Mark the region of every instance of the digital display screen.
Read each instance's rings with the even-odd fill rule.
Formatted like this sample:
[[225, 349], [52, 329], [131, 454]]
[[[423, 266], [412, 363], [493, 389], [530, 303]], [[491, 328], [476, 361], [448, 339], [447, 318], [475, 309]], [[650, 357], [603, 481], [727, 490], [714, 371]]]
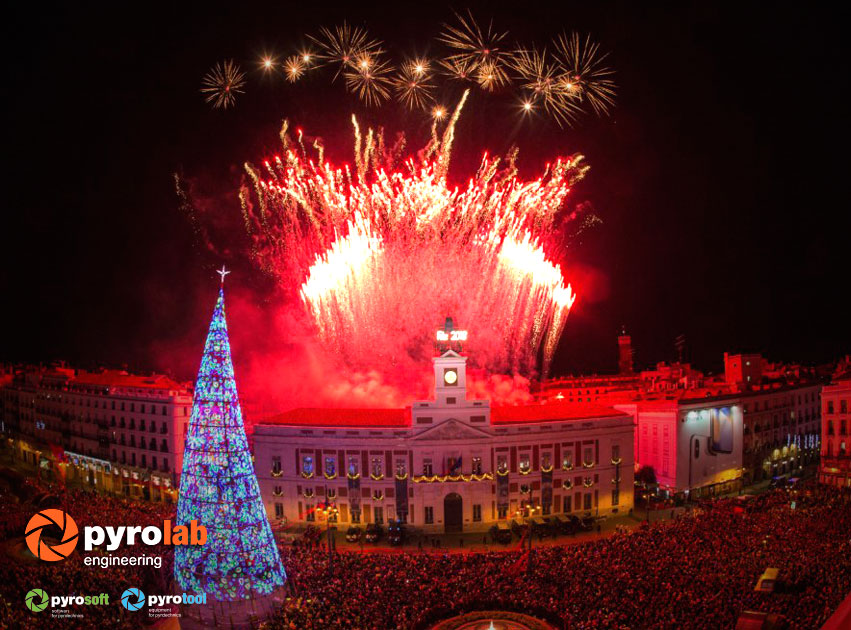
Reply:
[[711, 420], [710, 443], [711, 450], [715, 452], [730, 453], [733, 451], [733, 417], [731, 408], [724, 407], [713, 411]]

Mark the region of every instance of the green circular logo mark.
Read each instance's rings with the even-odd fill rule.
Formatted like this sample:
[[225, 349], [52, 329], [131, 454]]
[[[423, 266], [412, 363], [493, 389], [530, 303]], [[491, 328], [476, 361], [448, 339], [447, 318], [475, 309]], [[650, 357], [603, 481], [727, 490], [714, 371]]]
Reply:
[[25, 602], [28, 609], [33, 612], [39, 612], [45, 609], [48, 605], [48, 596], [44, 590], [36, 588], [29, 591], [26, 595]]

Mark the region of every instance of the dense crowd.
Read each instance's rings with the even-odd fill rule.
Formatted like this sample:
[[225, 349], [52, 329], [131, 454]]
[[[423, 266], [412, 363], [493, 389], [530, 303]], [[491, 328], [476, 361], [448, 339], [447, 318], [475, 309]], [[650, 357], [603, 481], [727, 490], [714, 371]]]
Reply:
[[[813, 485], [797, 493], [794, 510], [787, 490], [776, 490], [745, 502], [735, 499], [716, 499], [677, 519], [615, 532], [612, 536], [586, 543], [536, 548], [531, 557], [518, 550], [481, 553], [447, 553], [436, 551], [389, 553], [334, 553], [330, 571], [328, 554], [307, 546], [289, 547], [282, 552], [288, 575], [288, 596], [281, 610], [266, 624], [269, 630], [422, 630], [435, 621], [469, 611], [487, 609], [527, 612], [560, 627], [580, 630], [689, 628], [706, 629], [733, 628], [741, 611], [750, 610], [784, 614], [792, 629], [813, 630], [825, 622], [851, 588], [851, 493]], [[163, 547], [146, 551], [164, 558], [163, 568], [120, 566], [103, 569], [84, 565], [81, 553], [57, 564], [28, 560], [20, 552], [20, 533], [4, 541], [0, 566], [0, 628], [27, 628], [37, 618], [22, 605], [22, 592], [39, 586], [49, 594], [94, 594], [105, 592], [115, 595], [131, 585], [147, 592], [171, 592], [171, 553]], [[46, 493], [81, 525], [160, 524], [173, 516], [173, 506], [131, 502], [116, 498], [49, 487]], [[139, 620], [116, 605], [87, 608], [83, 619], [50, 620], [51, 627], [70, 629], [97, 627], [132, 628]], [[780, 568], [781, 592], [757, 593], [753, 586], [767, 567]], [[33, 512], [33, 505], [22, 504], [7, 492], [0, 492], [0, 513]]]
[[[817, 630], [851, 590], [851, 496], [832, 489], [812, 487], [797, 497], [795, 510], [786, 491], [780, 490], [743, 502], [731, 498], [713, 501], [691, 515], [583, 544], [539, 548], [534, 552], [531, 575], [520, 552], [464, 554], [415, 553], [405, 554], [338, 554], [329, 573], [327, 556], [302, 549], [291, 550], [285, 557], [291, 584], [291, 598], [269, 626], [273, 630], [325, 630], [358, 628], [364, 630], [421, 629], [440, 619], [475, 609], [517, 610], [539, 615], [559, 628], [592, 629], [734, 628], [740, 612], [750, 610], [784, 614], [791, 629]], [[783, 592], [765, 593], [753, 591], [759, 577], [767, 567], [779, 568]]]
[[[68, 630], [82, 630], [97, 627], [132, 630], [139, 627], [139, 620], [118, 606], [117, 597], [126, 588], [136, 586], [144, 592], [171, 593], [173, 558], [171, 550], [161, 545], [144, 549], [147, 555], [163, 557], [160, 569], [150, 566], [112, 566], [105, 568], [84, 565], [82, 555], [78, 552], [62, 562], [40, 562], [23, 553], [22, 526], [10, 536], [4, 536], [0, 545], [0, 630], [46, 627]], [[174, 506], [132, 501], [110, 496], [78, 491], [66, 491], [63, 487], [41, 484], [29, 479], [14, 493], [5, 488], [0, 494], [0, 515], [26, 514], [27, 519], [44, 506], [61, 508], [74, 518], [81, 531], [85, 525], [116, 526], [129, 524], [162, 526], [163, 520], [174, 517]], [[86, 606], [82, 618], [48, 619], [49, 612], [32, 613], [24, 607], [23, 594], [34, 588], [42, 588], [48, 595], [95, 595], [107, 592], [110, 596], [110, 604], [106, 606]], [[131, 553], [126, 549], [120, 549], [112, 554]], [[28, 496], [40, 505], [21, 499]]]

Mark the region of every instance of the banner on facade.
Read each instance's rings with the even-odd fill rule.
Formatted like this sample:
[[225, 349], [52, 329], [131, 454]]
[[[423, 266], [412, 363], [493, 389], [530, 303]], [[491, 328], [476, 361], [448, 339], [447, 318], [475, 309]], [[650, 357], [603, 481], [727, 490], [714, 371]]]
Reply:
[[408, 476], [407, 474], [401, 477], [398, 474], [395, 478], [395, 490], [396, 510], [397, 518], [403, 522], [407, 522], [407, 515], [409, 510], [408, 503]]
[[508, 474], [503, 474], [497, 473], [496, 479], [497, 491], [497, 507], [500, 512], [507, 512], [509, 505], [509, 478]]
[[541, 484], [541, 503], [545, 514], [550, 514], [553, 501], [553, 472], [551, 467], [549, 471], [542, 471], [541, 476], [542, 481]]
[[358, 514], [359, 516], [361, 510], [360, 501], [361, 501], [360, 476], [356, 474], [349, 474], [347, 480], [349, 505], [352, 515]]

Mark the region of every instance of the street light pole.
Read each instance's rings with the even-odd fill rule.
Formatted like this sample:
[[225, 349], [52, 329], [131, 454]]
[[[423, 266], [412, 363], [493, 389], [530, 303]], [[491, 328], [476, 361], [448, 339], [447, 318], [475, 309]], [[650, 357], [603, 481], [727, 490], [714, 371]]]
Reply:
[[328, 565], [330, 573], [333, 566], [332, 535], [330, 526], [332, 517], [336, 518], [338, 511], [337, 507], [326, 498], [318, 510], [325, 516], [326, 522], [326, 543], [328, 550], [328, 557], [329, 561]]
[[526, 510], [528, 546], [527, 574], [531, 576], [533, 569], [533, 551], [532, 547], [533, 529], [531, 520], [533, 511], [533, 492], [530, 484], [528, 504]]

